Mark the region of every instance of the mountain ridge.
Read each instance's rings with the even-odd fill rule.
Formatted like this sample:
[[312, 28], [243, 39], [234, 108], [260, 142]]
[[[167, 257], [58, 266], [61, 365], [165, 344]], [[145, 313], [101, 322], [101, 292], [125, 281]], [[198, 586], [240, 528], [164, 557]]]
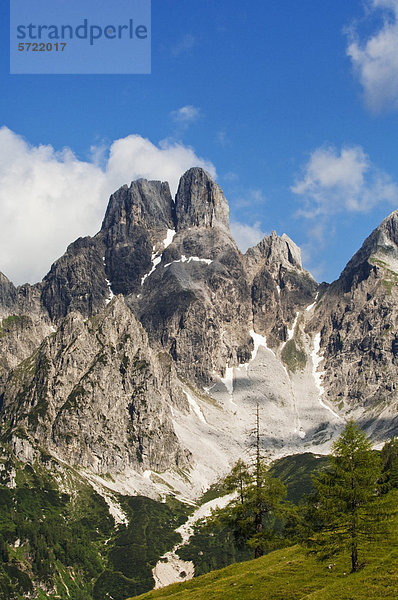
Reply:
[[[3, 275], [0, 279], [1, 316], [0, 416], [21, 456], [30, 461], [41, 444], [63, 459], [105, 475], [108, 471], [123, 485], [127, 475], [149, 494], [168, 494], [172, 488], [185, 497], [196, 497], [221, 476], [250, 444], [246, 431], [252, 427], [255, 404], [260, 403], [264, 450], [274, 456], [303, 451], [327, 452], [346, 419], [354, 415], [377, 441], [397, 431], [395, 374], [398, 348], [395, 272], [390, 270], [398, 259], [395, 210], [367, 239], [335, 283], [320, 286], [302, 266], [300, 250], [286, 234], [267, 236], [243, 255], [229, 233], [228, 204], [218, 184], [203, 169], [193, 168], [183, 175], [174, 202], [167, 182], [140, 180], [121, 187], [111, 197], [99, 233], [72, 242], [40, 283], [16, 287]], [[142, 360], [148, 364], [148, 380], [134, 370], [133, 365]], [[380, 261], [380, 248], [388, 249], [388, 263]], [[113, 422], [111, 416], [115, 405], [123, 417]], [[122, 342], [122, 327], [135, 343]], [[163, 416], [160, 422], [150, 416], [152, 410]], [[65, 441], [66, 434], [76, 441], [69, 448]], [[99, 467], [94, 457], [107, 457]], [[99, 369], [92, 363], [101, 358]], [[136, 386], [145, 386], [139, 395]], [[368, 386], [370, 397], [363, 395]], [[362, 272], [357, 266], [367, 264]]]

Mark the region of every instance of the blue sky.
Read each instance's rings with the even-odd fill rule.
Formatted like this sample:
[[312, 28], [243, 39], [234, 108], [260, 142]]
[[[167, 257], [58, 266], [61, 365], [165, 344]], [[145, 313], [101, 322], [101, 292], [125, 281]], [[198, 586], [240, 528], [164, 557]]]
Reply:
[[52, 262], [76, 236], [96, 233], [111, 190], [140, 175], [176, 182], [180, 173], [196, 162], [214, 172], [229, 202], [233, 229], [242, 247], [256, 243], [264, 232], [287, 233], [303, 250], [304, 265], [320, 280], [332, 281], [372, 229], [398, 206], [397, 126], [398, 122], [398, 0], [252, 0], [248, 4], [232, 0], [184, 2], [180, 0], [152, 0], [152, 75], [9, 75], [9, 18], [6, 2], [2, 2], [0, 70], [0, 216], [5, 233], [0, 244], [0, 270], [18, 283], [41, 279]]

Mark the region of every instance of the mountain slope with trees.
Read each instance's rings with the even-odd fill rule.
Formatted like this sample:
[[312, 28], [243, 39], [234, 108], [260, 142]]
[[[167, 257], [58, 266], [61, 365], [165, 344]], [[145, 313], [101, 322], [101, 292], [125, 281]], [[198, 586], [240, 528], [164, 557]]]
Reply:
[[394, 513], [398, 504], [398, 491], [392, 490], [383, 499], [384, 507], [391, 516], [388, 525], [388, 532], [381, 546], [379, 541], [366, 543], [363, 555], [366, 561], [366, 568], [351, 574], [351, 559], [345, 554], [336, 556], [332, 562], [322, 562], [310, 555], [299, 545], [274, 551], [267, 555], [254, 560], [233, 564], [226, 568], [203, 575], [191, 581], [174, 585], [139, 596], [139, 600], [209, 600], [256, 600], [260, 599], [269, 600], [377, 600], [383, 599], [396, 600], [398, 585], [398, 516]]

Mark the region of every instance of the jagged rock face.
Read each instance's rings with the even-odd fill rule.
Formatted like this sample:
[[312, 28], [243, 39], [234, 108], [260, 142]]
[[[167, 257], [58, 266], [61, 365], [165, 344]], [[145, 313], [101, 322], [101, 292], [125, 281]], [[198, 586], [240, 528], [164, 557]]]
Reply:
[[7, 317], [13, 314], [20, 314], [27, 313], [37, 315], [43, 315], [48, 316], [47, 311], [43, 309], [41, 302], [41, 294], [42, 284], [40, 283], [34, 285], [26, 284], [16, 287], [8, 279], [4, 274], [0, 272], [0, 318]]
[[216, 227], [223, 228], [229, 231], [229, 209], [228, 204], [220, 187], [214, 181], [208, 173], [202, 169], [198, 168], [192, 168], [183, 175], [180, 181], [175, 203], [175, 207], [177, 230], [185, 229], [189, 227], [203, 227], [207, 228]]
[[270, 347], [276, 348], [287, 339], [287, 327], [293, 323], [298, 311], [313, 302], [318, 285], [309, 273], [302, 268], [300, 250], [285, 233], [280, 238], [274, 231], [271, 236], [267, 236], [256, 246], [248, 250], [245, 256], [247, 267], [251, 282], [251, 290], [253, 309], [253, 321], [255, 331], [266, 336]]
[[119, 190], [111, 199], [99, 238], [106, 248], [105, 254], [106, 272], [115, 293], [121, 292], [127, 296], [129, 305], [148, 331], [152, 343], [158, 343], [173, 356], [181, 375], [202, 383], [211, 381], [214, 372], [223, 373], [228, 362], [235, 364], [250, 355], [251, 339], [248, 334], [251, 317], [250, 297], [240, 253], [230, 235], [228, 223], [228, 205], [219, 187], [204, 170], [195, 168], [188, 171], [181, 179], [174, 206], [167, 184], [141, 180]]
[[157, 181], [147, 181], [142, 179], [132, 183], [130, 187], [124, 186], [111, 196], [100, 234], [106, 248], [105, 254], [106, 270], [107, 277], [111, 283], [113, 292], [117, 294], [121, 293], [126, 295], [137, 291], [143, 276], [150, 270], [152, 262], [151, 255], [160, 248], [160, 241], [166, 237], [167, 230], [174, 230], [175, 226], [173, 215], [173, 203], [168, 184]]
[[51, 325], [47, 311], [41, 306], [41, 284], [31, 285], [27, 284], [16, 287], [0, 272], [0, 394], [9, 372], [32, 353], [49, 333]]
[[229, 232], [227, 202], [220, 188], [204, 170], [194, 167], [182, 176], [174, 205], [167, 184], [156, 181], [139, 180], [121, 188], [111, 197], [100, 233], [94, 238], [80, 239], [69, 247], [66, 254], [54, 264], [44, 281], [42, 301], [54, 321], [77, 309], [85, 316], [95, 314], [104, 307], [110, 293], [122, 293], [127, 297], [129, 306], [148, 331], [152, 343], [158, 343], [172, 355], [181, 374], [202, 384], [211, 382], [216, 374], [223, 374], [227, 365], [232, 366], [247, 361], [254, 346], [248, 332], [252, 328], [268, 337], [270, 345], [274, 347], [286, 339], [287, 328], [293, 322], [297, 309], [312, 302], [316, 284], [302, 268], [299, 248], [285, 235], [267, 237], [243, 258]]
[[[242, 435], [242, 420], [247, 424], [246, 406], [260, 396], [267, 412], [269, 438], [275, 446], [273, 418], [278, 422], [275, 431], [286, 433], [293, 445], [299, 440], [324, 440], [338, 430], [340, 419], [324, 401], [343, 414], [351, 414], [384, 431], [393, 431], [397, 400], [396, 371], [398, 357], [397, 314], [398, 255], [397, 246], [397, 212], [387, 218], [352, 259], [336, 283], [319, 286], [302, 267], [299, 248], [285, 235], [271, 234], [242, 256], [228, 229], [228, 205], [218, 185], [201, 169], [190, 169], [182, 178], [174, 204], [167, 184], [140, 180], [122, 188], [112, 195], [101, 230], [94, 238], [82, 238], [71, 244], [40, 285], [15, 288], [4, 276], [0, 276], [0, 415], [5, 424], [10, 422], [14, 451], [28, 461], [34, 444], [39, 444], [69, 463], [82, 465], [102, 474], [126, 469], [162, 471], [191, 465], [187, 448], [197, 452], [188, 431], [197, 436], [195, 417], [204, 428], [207, 420], [183, 386], [196, 386], [197, 398], [206, 403], [208, 396], [197, 389], [205, 385], [214, 390], [211, 400], [216, 424], [227, 414], [238, 423], [228, 421], [225, 432], [220, 425], [223, 448], [228, 448], [228, 435]], [[315, 334], [319, 334], [324, 361], [315, 353]], [[325, 392], [321, 398], [316, 368], [326, 370], [321, 379]], [[33, 445], [14, 441], [30, 435]], [[226, 459], [217, 450], [219, 465]], [[114, 292], [124, 295], [110, 301]]]
[[255, 273], [259, 264], [266, 264], [274, 277], [278, 277], [281, 269], [291, 269], [295, 268], [302, 271], [301, 252], [297, 245], [285, 234], [278, 236], [274, 230], [271, 236], [266, 236], [254, 247], [249, 249], [245, 256], [248, 267], [251, 274]]
[[50, 271], [43, 280], [42, 303], [47, 310], [52, 320], [57, 321], [72, 311], [78, 311], [86, 317], [93, 315], [105, 306], [105, 300], [110, 295], [106, 280], [100, 242], [89, 237], [80, 238], [69, 246], [65, 254], [53, 264]]
[[116, 297], [102, 314], [85, 322], [80, 313], [72, 313], [61, 323], [58, 331], [44, 341], [34, 355], [22, 363], [9, 377], [2, 400], [2, 420], [11, 422], [12, 429], [21, 428], [34, 435], [35, 440], [69, 463], [89, 467], [98, 473], [117, 472], [130, 466], [139, 470], [149, 468], [160, 472], [172, 467], [186, 467], [189, 463], [188, 453], [179, 445], [171, 420], [171, 406], [186, 407], [186, 401], [177, 384], [169, 363], [160, 362], [148, 347], [147, 335], [131, 314], [121, 297]]
[[87, 237], [79, 239], [68, 247], [67, 252], [53, 264], [43, 283], [42, 302], [54, 321], [61, 319], [70, 312], [77, 310], [88, 317], [103, 309], [110, 295], [110, 284], [113, 293], [126, 295], [139, 288], [142, 276], [150, 269], [154, 247], [161, 246], [160, 239], [168, 229], [175, 229], [172, 214], [172, 201], [168, 184], [155, 181], [138, 180], [132, 183], [130, 187], [124, 186], [111, 196], [101, 230], [94, 238]]
[[321, 333], [321, 349], [324, 354], [323, 368], [324, 372], [323, 382], [328, 400], [341, 411], [368, 424], [376, 417], [384, 416], [371, 426], [385, 432], [396, 430], [398, 424], [397, 413], [398, 368], [397, 343], [398, 308], [398, 211], [394, 211], [367, 239], [362, 247], [349, 262], [338, 280], [329, 286], [319, 300], [310, 328]]
[[17, 303], [17, 291], [15, 287], [8, 279], [4, 274], [0, 272], [0, 315], [7, 313], [13, 309]]
[[249, 334], [251, 319], [250, 290], [247, 283], [241, 255], [230, 235], [223, 228], [192, 227], [178, 233], [168, 248], [163, 252], [160, 263], [143, 284], [139, 298], [133, 297], [129, 299], [132, 307], [148, 332], [151, 340], [159, 342], [174, 358], [180, 374], [201, 384], [208, 384], [217, 374], [224, 374], [226, 365], [235, 365], [250, 358], [253, 345]]
[[12, 314], [2, 319], [0, 326], [0, 395], [5, 383], [9, 372], [16, 367], [23, 360], [27, 358], [33, 353], [43, 340], [50, 332], [50, 324], [42, 319], [37, 319], [31, 316], [27, 315]]

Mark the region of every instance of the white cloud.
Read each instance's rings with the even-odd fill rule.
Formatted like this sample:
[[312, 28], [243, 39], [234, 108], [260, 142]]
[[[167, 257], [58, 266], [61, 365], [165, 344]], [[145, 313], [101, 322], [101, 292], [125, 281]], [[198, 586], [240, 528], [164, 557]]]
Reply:
[[387, 108], [398, 109], [398, 0], [372, 0], [370, 13], [374, 14], [377, 9], [382, 10], [383, 24], [378, 31], [366, 39], [362, 40], [351, 31], [352, 40], [347, 49], [347, 53], [350, 57], [363, 87], [366, 101], [370, 109], [376, 112]]
[[310, 218], [319, 215], [328, 215], [344, 211], [353, 212], [367, 212], [378, 204], [386, 202], [396, 204], [398, 200], [398, 187], [392, 180], [388, 174], [374, 166], [367, 155], [360, 146], [354, 147], [343, 147], [340, 152], [334, 147], [319, 148], [314, 151], [304, 169], [302, 177], [290, 188], [293, 192], [301, 197], [303, 201], [303, 207], [298, 214]]
[[201, 166], [216, 177], [215, 167], [211, 163], [197, 156], [192, 148], [180, 144], [164, 141], [157, 146], [138, 135], [131, 135], [115, 141], [108, 147], [93, 147], [91, 161], [80, 161], [68, 147], [58, 152], [51, 146], [33, 146], [5, 126], [0, 131], [0, 221], [2, 225], [2, 234], [0, 238], [0, 270], [16, 283], [35, 282], [42, 278], [54, 260], [64, 253], [67, 245], [78, 237], [95, 234], [99, 229], [110, 194], [122, 185], [140, 177], [168, 181], [173, 195], [177, 189], [178, 181], [183, 172], [193, 166]]
[[186, 105], [177, 110], [170, 112], [171, 116], [177, 123], [184, 124], [189, 124], [195, 121], [199, 118], [200, 114], [200, 109], [192, 105]]
[[200, 166], [209, 172], [212, 176], [216, 178], [216, 171], [214, 166], [211, 162], [197, 156], [192, 148], [177, 142], [172, 142], [168, 140], [161, 141], [158, 147], [148, 140], [138, 135], [131, 135], [124, 138], [117, 140], [111, 145], [108, 162], [105, 173], [108, 187], [110, 193], [124, 183], [129, 182], [140, 177], [165, 181], [169, 182], [172, 195], [176, 193], [180, 176], [192, 166]]
[[257, 222], [252, 225], [243, 224], [238, 222], [231, 222], [230, 227], [232, 235], [236, 242], [239, 249], [244, 253], [249, 248], [256, 245], [267, 234], [261, 230], [261, 226], [260, 222]]

